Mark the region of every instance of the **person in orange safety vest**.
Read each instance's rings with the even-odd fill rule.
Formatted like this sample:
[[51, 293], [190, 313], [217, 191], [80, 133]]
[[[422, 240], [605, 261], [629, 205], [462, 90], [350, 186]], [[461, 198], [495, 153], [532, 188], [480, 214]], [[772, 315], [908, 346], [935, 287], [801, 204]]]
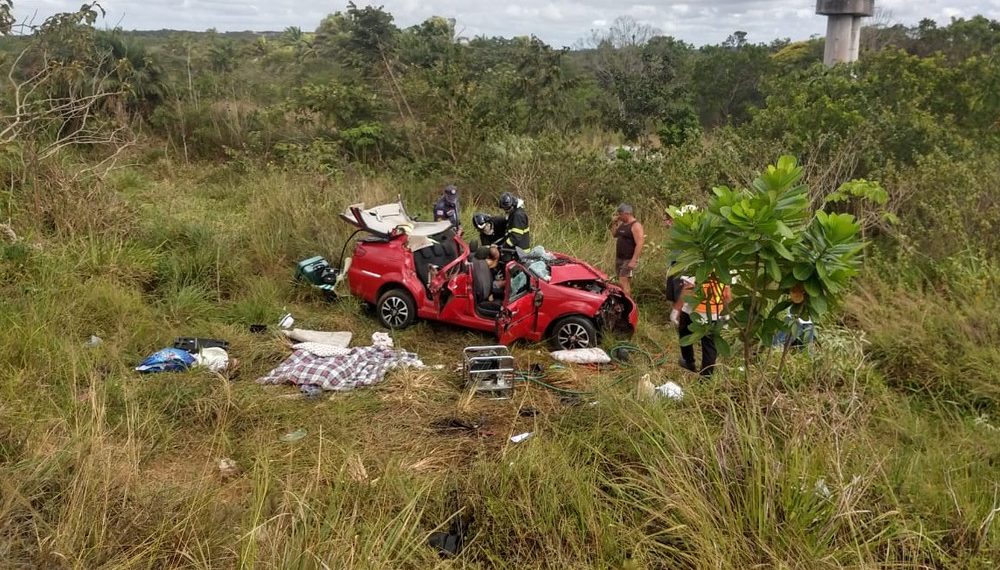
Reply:
[[[696, 305], [694, 296], [695, 282], [693, 278], [688, 276], [680, 276], [683, 286], [671, 312], [671, 320], [677, 327], [680, 339], [691, 334], [692, 314], [698, 314], [703, 322], [715, 322], [725, 318], [726, 308], [732, 297], [730, 287], [721, 283], [713, 276], [702, 285], [703, 298]], [[717, 354], [714, 337], [710, 334], [701, 338], [702, 358], [701, 368], [696, 368], [694, 345], [681, 346], [680, 366], [690, 371], [697, 372], [703, 377], [710, 377], [716, 364]]]

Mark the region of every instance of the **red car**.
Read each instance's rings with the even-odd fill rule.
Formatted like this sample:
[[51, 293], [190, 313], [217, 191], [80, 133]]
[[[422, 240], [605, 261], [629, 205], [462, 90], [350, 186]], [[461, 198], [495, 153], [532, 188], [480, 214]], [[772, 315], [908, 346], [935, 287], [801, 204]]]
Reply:
[[551, 339], [553, 346], [563, 349], [597, 346], [600, 334], [606, 331], [634, 332], [638, 317], [636, 305], [618, 286], [609, 283], [606, 275], [586, 263], [568, 256], [535, 250], [508, 262], [503, 270], [501, 290], [492, 289], [496, 284], [485, 261], [473, 258], [469, 246], [448, 222], [417, 222], [408, 217], [401, 202], [365, 209], [361, 204], [352, 206], [342, 215], [343, 219], [368, 235], [356, 242], [353, 255], [346, 265], [346, 279], [353, 294], [374, 306], [381, 323], [388, 328], [401, 329], [412, 325], [418, 318], [448, 323], [472, 329], [494, 333], [503, 345], [521, 339], [536, 341]]

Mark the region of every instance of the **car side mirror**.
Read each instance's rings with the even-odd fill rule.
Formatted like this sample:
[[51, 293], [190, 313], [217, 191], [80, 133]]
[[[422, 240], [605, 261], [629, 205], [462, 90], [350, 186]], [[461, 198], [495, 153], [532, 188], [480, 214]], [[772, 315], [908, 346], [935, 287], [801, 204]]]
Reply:
[[541, 306], [543, 301], [544, 295], [540, 289], [535, 291], [534, 296], [534, 306], [537, 308]]

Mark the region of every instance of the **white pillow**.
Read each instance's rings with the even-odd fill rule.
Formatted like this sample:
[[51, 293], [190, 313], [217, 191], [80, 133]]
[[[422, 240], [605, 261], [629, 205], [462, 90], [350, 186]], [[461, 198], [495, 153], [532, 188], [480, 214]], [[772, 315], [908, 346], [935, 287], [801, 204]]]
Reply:
[[316, 356], [323, 357], [329, 357], [340, 356], [348, 354], [351, 349], [317, 342], [304, 342], [295, 344], [292, 348], [296, 350], [302, 350], [310, 353]]
[[605, 364], [611, 362], [611, 358], [603, 349], [594, 347], [595, 348], [586, 348], [555, 351], [549, 354], [555, 359], [561, 362], [580, 364]]

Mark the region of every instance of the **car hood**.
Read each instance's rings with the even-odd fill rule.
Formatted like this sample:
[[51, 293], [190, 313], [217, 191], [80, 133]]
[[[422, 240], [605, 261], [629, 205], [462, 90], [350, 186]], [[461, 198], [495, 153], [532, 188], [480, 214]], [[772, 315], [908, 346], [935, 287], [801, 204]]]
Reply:
[[568, 264], [554, 265], [550, 267], [551, 275], [550, 283], [555, 284], [594, 280], [607, 281], [607, 276], [598, 270], [587, 264], [580, 262], [566, 263]]

